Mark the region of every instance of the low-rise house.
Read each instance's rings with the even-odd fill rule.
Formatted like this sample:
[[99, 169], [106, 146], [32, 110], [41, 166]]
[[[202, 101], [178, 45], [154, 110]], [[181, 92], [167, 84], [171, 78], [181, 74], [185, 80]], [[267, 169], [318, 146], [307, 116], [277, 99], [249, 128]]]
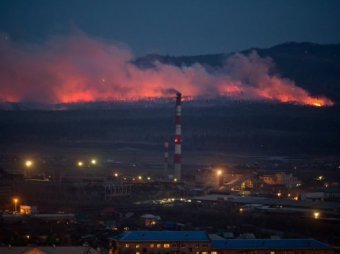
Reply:
[[125, 233], [118, 237], [113, 239], [112, 247], [109, 253], [122, 254], [242, 254], [305, 254], [333, 254], [332, 248], [326, 244], [313, 239], [231, 239], [225, 240], [217, 239], [211, 239], [207, 233], [203, 231], [131, 231]]
[[298, 254], [302, 253], [307, 254], [326, 254], [333, 253], [333, 251], [328, 245], [312, 239], [235, 239], [231, 240], [221, 240], [213, 241], [212, 244], [211, 254], [234, 254], [238, 253], [249, 254]]
[[206, 254], [210, 254], [211, 246], [211, 241], [207, 233], [202, 231], [131, 231], [125, 233], [115, 241], [115, 252], [121, 254], [141, 254], [145, 253], [154, 254], [168, 254], [172, 253], [189, 254], [195, 253]]

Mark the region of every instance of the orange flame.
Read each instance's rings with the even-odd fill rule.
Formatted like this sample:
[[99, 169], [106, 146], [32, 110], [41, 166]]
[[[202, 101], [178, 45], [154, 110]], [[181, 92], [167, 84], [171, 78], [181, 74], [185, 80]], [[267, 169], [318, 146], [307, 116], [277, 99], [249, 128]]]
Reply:
[[72, 36], [55, 38], [33, 52], [26, 47], [7, 41], [0, 41], [0, 101], [34, 101], [52, 103], [68, 103], [102, 101], [133, 101], [168, 97], [163, 91], [174, 88], [180, 91], [185, 95], [184, 100], [193, 100], [199, 97], [208, 97], [212, 98], [218, 96], [248, 100], [257, 100], [261, 99], [319, 107], [335, 105], [332, 101], [325, 97], [313, 97], [305, 90], [295, 85], [293, 81], [281, 78], [269, 71], [271, 62], [258, 56], [255, 52], [247, 56], [238, 54], [227, 59], [226, 64], [223, 68], [210, 73], [201, 65], [197, 64], [187, 67], [178, 67], [157, 63], [155, 69], [140, 69], [131, 63], [134, 58], [128, 49], [90, 38], [82, 33]]

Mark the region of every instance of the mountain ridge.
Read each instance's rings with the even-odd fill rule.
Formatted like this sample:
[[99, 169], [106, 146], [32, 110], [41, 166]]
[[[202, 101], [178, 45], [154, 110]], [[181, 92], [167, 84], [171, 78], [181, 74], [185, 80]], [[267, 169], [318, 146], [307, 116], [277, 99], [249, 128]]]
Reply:
[[254, 50], [262, 57], [268, 57], [272, 59], [277, 73], [282, 77], [295, 81], [297, 85], [311, 92], [312, 95], [324, 95], [331, 98], [336, 102], [340, 102], [340, 43], [332, 44], [321, 44], [306, 42], [288, 42], [280, 44], [267, 48], [251, 48], [237, 52], [189, 56], [176, 56], [152, 54], [137, 58], [134, 62], [139, 68], [154, 68], [157, 61], [163, 64], [175, 65], [179, 67], [186, 66], [190, 66], [196, 63], [200, 64], [208, 69], [221, 68], [228, 57], [238, 53], [247, 55]]

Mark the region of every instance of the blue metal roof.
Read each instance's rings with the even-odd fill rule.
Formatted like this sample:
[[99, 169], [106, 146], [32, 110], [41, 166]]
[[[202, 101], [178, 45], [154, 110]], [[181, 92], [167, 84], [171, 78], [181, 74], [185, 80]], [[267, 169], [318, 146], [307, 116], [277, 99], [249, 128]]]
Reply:
[[270, 239], [234, 239], [230, 240], [212, 240], [212, 249], [328, 249], [330, 248], [327, 244], [311, 239]]
[[210, 241], [210, 239], [207, 233], [203, 231], [130, 231], [125, 233], [118, 239], [121, 241]]

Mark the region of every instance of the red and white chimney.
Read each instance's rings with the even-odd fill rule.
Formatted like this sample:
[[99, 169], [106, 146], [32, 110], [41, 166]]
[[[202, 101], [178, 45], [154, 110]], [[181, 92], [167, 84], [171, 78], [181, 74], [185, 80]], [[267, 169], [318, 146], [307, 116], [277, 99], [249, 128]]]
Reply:
[[164, 172], [163, 172], [165, 179], [168, 175], [168, 163], [169, 151], [168, 153], [169, 145], [169, 141], [167, 136], [164, 141]]
[[174, 176], [178, 181], [181, 180], [181, 145], [182, 141], [181, 128], [181, 103], [182, 97], [181, 93], [177, 92], [176, 95], [176, 128], [174, 142], [175, 149], [174, 158]]

